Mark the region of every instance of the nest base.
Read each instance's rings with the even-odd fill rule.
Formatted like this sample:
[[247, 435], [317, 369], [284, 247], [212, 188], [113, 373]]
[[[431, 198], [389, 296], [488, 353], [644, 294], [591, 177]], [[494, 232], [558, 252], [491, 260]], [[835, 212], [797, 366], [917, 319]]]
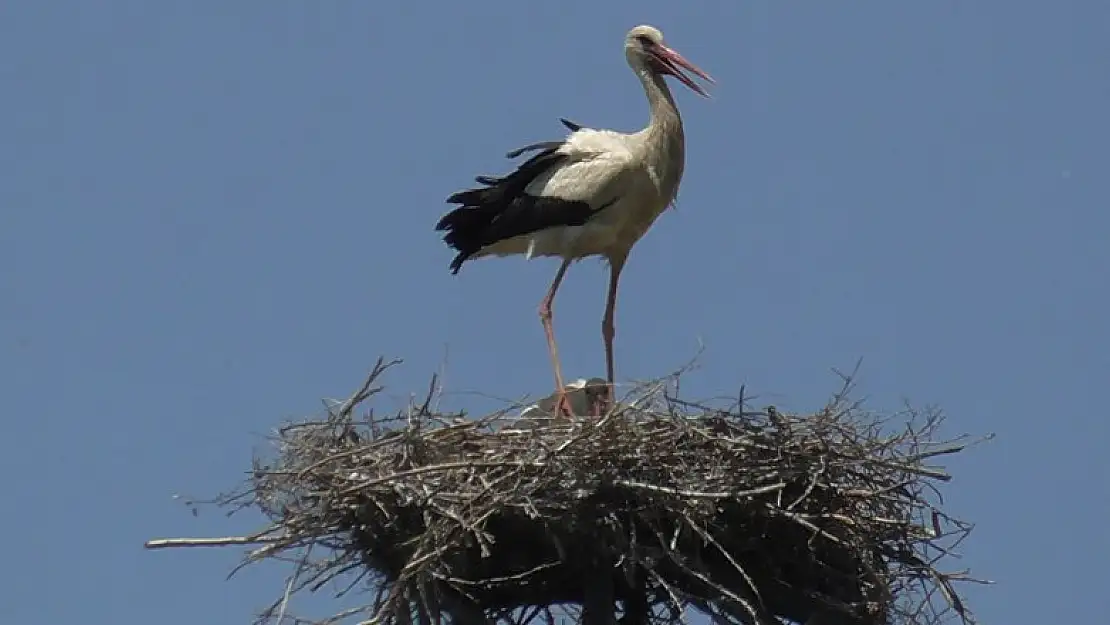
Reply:
[[[313, 588], [352, 570], [370, 578], [379, 592], [369, 622], [380, 625], [436, 622], [442, 615], [460, 625], [483, 625], [493, 619], [552, 621], [552, 605], [576, 612], [586, 625], [678, 623], [689, 606], [709, 614], [716, 624], [882, 625], [891, 622], [931, 625], [954, 613], [966, 623], [973, 622], [951, 583], [964, 577], [935, 568], [972, 527], [942, 513], [935, 484], [950, 478], [926, 460], [962, 450], [967, 442], [933, 440], [941, 415], [901, 413], [899, 430], [886, 434], [883, 420], [846, 401], [848, 385], [822, 410], [810, 415], [785, 415], [772, 408], [749, 412], [741, 401], [720, 408], [669, 397], [664, 382], [643, 387], [603, 417], [570, 420], [512, 419], [500, 413], [476, 420], [430, 411], [431, 398], [389, 420], [354, 416], [355, 408], [375, 394], [374, 381], [388, 366], [380, 363], [361, 390], [320, 421], [290, 425], [278, 431], [276, 459], [257, 461], [253, 478], [244, 490], [219, 502], [254, 506], [270, 517], [273, 526], [253, 538], [267, 543], [251, 556], [258, 561], [308, 546], [325, 546], [328, 557], [302, 569], [314, 571], [293, 586]], [[276, 605], [262, 620], [275, 618]]]

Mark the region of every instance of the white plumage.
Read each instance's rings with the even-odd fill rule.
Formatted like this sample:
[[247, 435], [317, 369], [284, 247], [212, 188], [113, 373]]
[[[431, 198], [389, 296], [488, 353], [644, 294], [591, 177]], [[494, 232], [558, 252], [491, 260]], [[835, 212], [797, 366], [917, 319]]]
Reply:
[[711, 82], [710, 77], [663, 43], [662, 33], [652, 26], [636, 26], [625, 37], [625, 56], [642, 83], [651, 111], [650, 124], [634, 134], [590, 129], [562, 120], [572, 132], [564, 140], [538, 143], [508, 153], [512, 159], [526, 152], [537, 152], [511, 173], [501, 178], [481, 176], [476, 179], [483, 187], [456, 192], [447, 201], [462, 205], [443, 216], [436, 228], [447, 232], [443, 240], [458, 252], [450, 267], [456, 274], [467, 259], [491, 256], [561, 257], [563, 261], [539, 309], [555, 373], [557, 406], [569, 413], [551, 322], [551, 304], [570, 262], [597, 255], [610, 261], [610, 278], [606, 309], [602, 325], [610, 398], [614, 379], [612, 339], [615, 333], [613, 318], [619, 277], [632, 248], [677, 196], [684, 165], [684, 135], [681, 117], [663, 77], [669, 74], [704, 97], [707, 93], [680, 70], [684, 68]]

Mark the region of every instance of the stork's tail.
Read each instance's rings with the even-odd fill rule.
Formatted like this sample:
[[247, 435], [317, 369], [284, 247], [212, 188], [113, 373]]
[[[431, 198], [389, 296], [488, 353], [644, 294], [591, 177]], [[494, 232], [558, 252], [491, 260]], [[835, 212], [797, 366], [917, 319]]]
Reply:
[[452, 274], [457, 274], [463, 263], [482, 248], [488, 231], [492, 223], [501, 211], [504, 200], [504, 192], [500, 185], [505, 179], [479, 175], [475, 180], [484, 187], [463, 190], [453, 194], [447, 199], [447, 203], [462, 205], [446, 213], [436, 224], [436, 230], [445, 232], [443, 239], [446, 244], [458, 252], [449, 266]]

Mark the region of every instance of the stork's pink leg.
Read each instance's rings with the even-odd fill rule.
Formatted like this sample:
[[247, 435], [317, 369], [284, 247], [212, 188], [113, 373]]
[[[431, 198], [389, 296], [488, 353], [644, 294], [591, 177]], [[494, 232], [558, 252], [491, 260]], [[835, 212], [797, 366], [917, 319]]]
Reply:
[[573, 417], [574, 413], [570, 409], [566, 396], [566, 390], [563, 380], [553, 328], [552, 319], [552, 304], [557, 290], [570, 264], [571, 260], [564, 260], [559, 269], [546, 295], [541, 302], [539, 309], [539, 313], [544, 330], [553, 367], [556, 385], [556, 400], [554, 408], [554, 415], [564, 414], [569, 417]]
[[608, 398], [601, 412], [607, 412], [615, 401], [615, 372], [613, 350], [613, 341], [615, 334], [615, 309], [619, 278], [626, 260], [626, 256], [610, 258], [610, 278], [605, 311], [602, 324], [602, 332], [604, 343], [608, 384], [607, 388]]

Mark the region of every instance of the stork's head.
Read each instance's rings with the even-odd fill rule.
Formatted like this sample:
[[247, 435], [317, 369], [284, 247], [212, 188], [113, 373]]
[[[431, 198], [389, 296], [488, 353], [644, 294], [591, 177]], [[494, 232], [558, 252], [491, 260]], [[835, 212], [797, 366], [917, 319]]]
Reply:
[[638, 71], [646, 70], [659, 75], [672, 75], [689, 88], [704, 97], [708, 97], [708, 93], [681, 70], [685, 69], [711, 84], [715, 82], [710, 76], [683, 57], [676, 51], [664, 44], [663, 35], [659, 29], [649, 25], [639, 25], [628, 31], [625, 42], [625, 51], [629, 64]]

